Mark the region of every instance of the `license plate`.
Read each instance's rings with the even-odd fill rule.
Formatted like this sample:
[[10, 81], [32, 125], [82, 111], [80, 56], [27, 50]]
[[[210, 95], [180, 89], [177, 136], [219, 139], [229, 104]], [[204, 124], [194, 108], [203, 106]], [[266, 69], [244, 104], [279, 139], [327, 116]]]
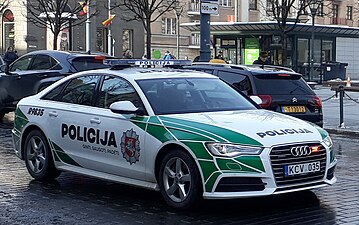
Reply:
[[289, 176], [303, 174], [316, 172], [320, 171], [320, 162], [313, 162], [309, 163], [300, 164], [290, 165], [285, 165], [284, 170], [284, 172], [285, 176]]
[[282, 109], [283, 112], [290, 113], [302, 113], [306, 112], [306, 110], [305, 106], [283, 106]]

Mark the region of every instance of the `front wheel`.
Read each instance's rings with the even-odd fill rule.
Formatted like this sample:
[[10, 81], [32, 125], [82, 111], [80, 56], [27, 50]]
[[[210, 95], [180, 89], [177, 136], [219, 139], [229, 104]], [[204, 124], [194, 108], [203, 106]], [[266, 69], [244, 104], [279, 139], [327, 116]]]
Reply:
[[24, 157], [27, 169], [31, 176], [37, 180], [41, 180], [41, 181], [54, 179], [59, 176], [61, 172], [55, 168], [50, 148], [46, 138], [43, 133], [38, 130], [34, 130], [30, 132], [25, 141], [24, 150]]
[[168, 153], [164, 158], [161, 164], [159, 175], [159, 183], [161, 192], [167, 204], [175, 208], [182, 209], [186, 209], [191, 207], [196, 204], [200, 200], [202, 192], [202, 188], [200, 180], [201, 179], [196, 165], [192, 157], [186, 153], [180, 150], [176, 150]]

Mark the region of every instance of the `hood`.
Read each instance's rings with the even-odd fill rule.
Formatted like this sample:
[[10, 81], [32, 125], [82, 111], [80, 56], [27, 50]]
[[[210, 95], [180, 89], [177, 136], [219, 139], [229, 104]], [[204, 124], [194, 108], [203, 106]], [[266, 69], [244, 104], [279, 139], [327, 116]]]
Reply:
[[[222, 140], [235, 143], [261, 145], [265, 147], [269, 147], [280, 144], [297, 142], [321, 142], [328, 134], [322, 129], [297, 118], [274, 112], [265, 110], [244, 110], [242, 111], [212, 112], [185, 114], [167, 115], [159, 117], [164, 125], [169, 129], [180, 125], [184, 125], [188, 127], [188, 131], [193, 132], [197, 132], [190, 128], [194, 127], [202, 134], [206, 133], [208, 137], [218, 136]], [[232, 134], [239, 134], [237, 136]]]

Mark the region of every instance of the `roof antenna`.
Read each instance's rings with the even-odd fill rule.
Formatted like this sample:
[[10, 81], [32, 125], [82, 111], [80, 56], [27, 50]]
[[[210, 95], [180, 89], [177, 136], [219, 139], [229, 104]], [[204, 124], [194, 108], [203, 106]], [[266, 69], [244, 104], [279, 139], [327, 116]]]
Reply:
[[264, 69], [264, 64], [263, 65], [262, 63], [261, 68]]

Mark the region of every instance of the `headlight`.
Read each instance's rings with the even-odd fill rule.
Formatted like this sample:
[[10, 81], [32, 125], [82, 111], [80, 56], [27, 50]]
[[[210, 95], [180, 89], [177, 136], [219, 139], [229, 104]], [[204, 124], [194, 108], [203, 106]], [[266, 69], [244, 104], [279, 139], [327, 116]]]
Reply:
[[239, 145], [234, 144], [216, 143], [206, 143], [206, 146], [209, 151], [214, 155], [219, 156], [230, 157], [234, 157], [240, 155], [258, 155], [262, 152], [263, 148], [262, 147], [258, 147]]
[[329, 135], [322, 141], [326, 144], [324, 145], [326, 145], [330, 148], [333, 147], [333, 143], [332, 140]]

